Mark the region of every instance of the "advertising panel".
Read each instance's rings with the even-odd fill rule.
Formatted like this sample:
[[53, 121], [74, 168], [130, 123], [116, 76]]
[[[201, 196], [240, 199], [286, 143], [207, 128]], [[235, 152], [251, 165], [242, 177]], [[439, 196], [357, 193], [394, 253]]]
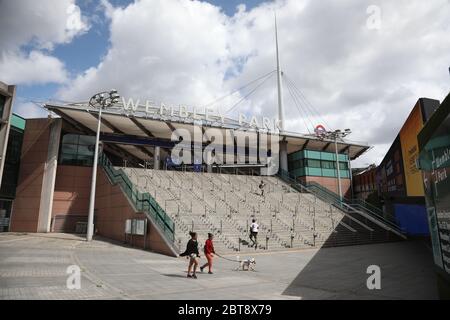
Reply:
[[450, 274], [450, 115], [448, 115], [439, 126], [426, 141], [422, 143], [420, 158], [420, 166], [423, 172], [423, 178], [429, 221], [430, 232], [436, 264]]
[[418, 102], [405, 123], [400, 132], [400, 139], [403, 158], [403, 164], [405, 176], [405, 181], [407, 196], [413, 197], [414, 196], [424, 196], [424, 193], [422, 177], [420, 170], [416, 167], [416, 161], [419, 156], [419, 149], [417, 137], [423, 126], [423, 122], [420, 103]]

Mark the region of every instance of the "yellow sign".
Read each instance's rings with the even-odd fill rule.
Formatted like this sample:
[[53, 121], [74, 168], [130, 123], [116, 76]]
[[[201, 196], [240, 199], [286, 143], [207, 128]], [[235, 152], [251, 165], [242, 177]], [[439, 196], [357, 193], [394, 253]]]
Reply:
[[420, 105], [420, 103], [418, 102], [405, 123], [400, 132], [400, 138], [405, 176], [407, 196], [424, 196], [424, 189], [421, 171], [416, 167], [416, 160], [419, 156], [419, 150], [417, 137], [423, 126], [423, 120]]

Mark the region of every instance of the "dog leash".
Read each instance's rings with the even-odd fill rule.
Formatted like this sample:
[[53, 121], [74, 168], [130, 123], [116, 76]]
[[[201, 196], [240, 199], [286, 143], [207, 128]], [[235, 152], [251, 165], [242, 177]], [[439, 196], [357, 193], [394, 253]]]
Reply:
[[215, 253], [217, 256], [221, 258], [232, 262], [236, 262], [240, 263], [244, 261], [240, 260], [233, 260], [222, 256], [216, 253]]

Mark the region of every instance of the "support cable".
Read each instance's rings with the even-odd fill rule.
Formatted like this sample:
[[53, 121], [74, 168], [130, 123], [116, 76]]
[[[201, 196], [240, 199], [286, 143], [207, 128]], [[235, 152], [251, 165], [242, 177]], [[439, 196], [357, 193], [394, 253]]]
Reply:
[[297, 101], [297, 97], [295, 97], [292, 91], [291, 86], [288, 82], [286, 82], [288, 90], [296, 107], [299, 112], [301, 118], [309, 134], [311, 134], [311, 132], [309, 129], [309, 124], [308, 126], [306, 119], [307, 121], [308, 119], [312, 126], [312, 128], [314, 128], [314, 124], [311, 122], [306, 113], [303, 112]]
[[258, 89], [269, 79], [270, 79], [273, 74], [272, 72], [271, 75], [271, 76], [266, 77], [262, 82], [246, 95], [242, 98], [229, 109], [224, 113], [227, 114], [233, 110], [234, 110], [236, 106], [237, 106], [243, 101], [249, 97], [251, 95]]
[[323, 123], [330, 129], [328, 130], [332, 130], [332, 128], [324, 119], [313, 105], [306, 97], [303, 93], [295, 84], [293, 80], [286, 76], [285, 79], [286, 77], [287, 82], [289, 82], [297, 95], [297, 97], [303, 101], [305, 106], [309, 111], [312, 115], [313, 117], [317, 117], [319, 121], [323, 121]]
[[235, 90], [230, 93], [215, 100], [203, 106], [203, 108], [210, 106], [226, 98], [231, 96], [240, 91], [248, 87], [258, 81], [270, 76], [271, 75], [277, 71], [275, 70], [272, 71], [254, 80]]

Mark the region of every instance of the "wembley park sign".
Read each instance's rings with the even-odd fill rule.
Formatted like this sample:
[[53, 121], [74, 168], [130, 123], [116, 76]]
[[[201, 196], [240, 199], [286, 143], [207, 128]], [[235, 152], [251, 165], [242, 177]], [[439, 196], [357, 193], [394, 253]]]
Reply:
[[121, 107], [125, 113], [140, 113], [147, 117], [149, 116], [158, 117], [164, 120], [170, 119], [174, 120], [183, 121], [199, 122], [219, 124], [223, 126], [227, 125], [237, 125], [242, 128], [251, 128], [257, 130], [262, 130], [270, 132], [280, 132], [282, 127], [280, 119], [273, 119], [266, 117], [249, 116], [240, 112], [239, 115], [238, 120], [228, 118], [217, 109], [209, 107], [190, 107], [181, 105], [177, 106], [170, 106], [162, 103], [158, 106], [147, 100], [143, 105], [139, 99], [126, 99], [122, 96], [122, 103]]
[[[137, 100], [122, 98], [121, 112], [148, 117], [156, 117], [162, 120], [191, 122], [193, 126], [190, 131], [185, 128], [175, 128], [171, 134], [171, 141], [176, 142], [170, 153], [171, 163], [178, 165], [185, 164], [194, 166], [203, 163], [210, 165], [233, 165], [240, 164], [263, 165], [261, 175], [273, 175], [277, 173], [279, 166], [280, 138], [279, 134], [281, 122], [277, 120], [271, 120], [266, 117], [258, 118], [254, 116], [250, 117], [240, 113], [238, 121], [231, 119], [212, 108], [205, 107], [201, 108], [181, 106], [176, 107], [163, 105], [156, 106], [149, 101], [143, 105]], [[203, 127], [204, 124], [210, 124], [210, 127]], [[212, 126], [221, 124], [222, 128]], [[231, 125], [232, 129], [226, 126]]]

